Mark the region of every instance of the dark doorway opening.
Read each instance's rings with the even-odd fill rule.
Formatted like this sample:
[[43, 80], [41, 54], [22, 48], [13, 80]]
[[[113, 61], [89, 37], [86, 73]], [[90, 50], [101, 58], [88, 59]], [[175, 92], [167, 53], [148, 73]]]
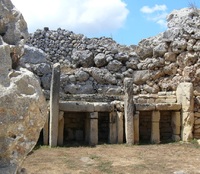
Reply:
[[171, 117], [172, 113], [169, 111], [164, 111], [160, 112], [160, 139], [161, 143], [165, 143], [172, 142], [172, 129], [171, 122], [172, 116]]
[[150, 143], [151, 141], [151, 133], [152, 113], [151, 111], [142, 111], [141, 113], [140, 111], [139, 120], [139, 135], [140, 143], [143, 144]]
[[87, 117], [88, 113], [84, 112], [65, 112], [64, 115], [64, 133], [63, 140], [64, 146], [70, 145], [71, 146], [75, 145], [74, 146], [86, 144], [85, 137], [86, 132], [85, 128], [85, 124]]
[[99, 112], [98, 115], [98, 144], [107, 143], [109, 142], [109, 112]]

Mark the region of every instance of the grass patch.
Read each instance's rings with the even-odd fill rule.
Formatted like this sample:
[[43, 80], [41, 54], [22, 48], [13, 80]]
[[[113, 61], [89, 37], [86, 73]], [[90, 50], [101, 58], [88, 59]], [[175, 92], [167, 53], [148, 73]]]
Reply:
[[97, 168], [102, 172], [111, 174], [112, 172], [112, 162], [108, 161], [102, 161], [98, 164]]

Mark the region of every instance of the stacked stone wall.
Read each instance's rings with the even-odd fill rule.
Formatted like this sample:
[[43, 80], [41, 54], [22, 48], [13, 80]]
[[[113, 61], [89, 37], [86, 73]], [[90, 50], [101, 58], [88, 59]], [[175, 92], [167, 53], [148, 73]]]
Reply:
[[61, 85], [60, 94], [61, 98], [66, 98], [67, 95], [95, 94], [102, 95], [124, 95], [124, 78], [133, 78], [133, 89], [134, 99], [136, 103], [177, 103], [175, 93], [169, 91], [176, 91], [178, 85], [183, 82], [189, 82], [193, 84], [194, 92], [194, 127], [193, 129], [194, 137], [199, 137], [200, 127], [198, 114], [199, 114], [199, 101], [200, 86], [199, 88], [200, 72], [199, 70], [200, 66], [200, 34], [199, 30], [200, 16], [200, 12], [198, 9], [186, 8], [173, 11], [167, 18], [168, 28], [165, 32], [161, 33], [156, 36], [144, 39], [136, 45], [128, 46], [118, 44], [111, 38], [88, 38], [83, 35], [74, 33], [63, 29], [51, 30], [44, 28], [44, 30], [37, 30], [35, 33], [31, 34], [27, 43], [30, 46], [36, 47], [42, 50], [46, 53], [46, 61], [38, 62], [23, 61], [28, 59], [26, 56], [26, 48], [25, 51], [25, 56], [22, 57], [21, 65], [31, 70], [40, 77], [41, 83], [47, 98], [49, 94], [51, 74], [51, 65], [57, 62], [61, 63]]
[[[91, 94], [120, 95], [124, 93], [123, 86], [123, 82], [124, 78], [129, 77], [133, 78], [134, 86], [134, 94], [155, 94], [161, 91], [175, 91], [179, 82], [189, 81], [193, 83], [195, 89], [199, 91], [199, 73], [200, 61], [199, 56], [200, 52], [199, 45], [200, 42], [199, 31], [197, 24], [200, 21], [199, 16], [199, 11], [195, 11], [192, 9], [181, 9], [183, 10], [173, 12], [168, 17], [168, 28], [165, 32], [153, 37], [145, 39], [139, 42], [138, 45], [126, 46], [118, 44], [111, 38], [88, 38], [82, 35], [73, 33], [73, 32], [62, 29], [54, 30], [50, 30], [46, 28], [43, 30], [38, 30], [34, 33], [30, 35], [28, 45], [36, 47], [43, 50], [48, 56], [47, 60], [52, 63], [58, 62], [62, 65], [61, 82], [61, 87], [63, 94]], [[48, 91], [49, 87], [47, 78], [50, 76], [50, 72], [45, 71], [45, 73], [40, 73], [41, 81], [43, 88]], [[47, 67], [36, 67], [35, 69], [46, 69]], [[181, 24], [176, 24], [178, 20]], [[33, 65], [29, 66], [30, 70]]]

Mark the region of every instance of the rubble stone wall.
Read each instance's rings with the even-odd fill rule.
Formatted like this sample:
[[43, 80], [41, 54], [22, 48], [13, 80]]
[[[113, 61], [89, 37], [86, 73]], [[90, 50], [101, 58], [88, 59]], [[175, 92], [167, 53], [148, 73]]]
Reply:
[[[155, 95], [171, 91], [176, 91], [178, 85], [182, 82], [192, 82], [194, 90], [194, 137], [200, 138], [200, 112], [199, 103], [200, 89], [199, 85], [200, 75], [200, 58], [199, 60], [200, 52], [200, 12], [198, 9], [187, 8], [179, 10], [175, 10], [167, 16], [168, 28], [165, 32], [161, 33], [156, 36], [144, 39], [136, 45], [127, 46], [118, 44], [111, 38], [88, 38], [83, 35], [74, 33], [63, 29], [51, 30], [46, 27], [42, 30], [38, 30], [29, 37], [27, 49], [25, 49], [25, 54], [22, 58], [21, 65], [31, 70], [40, 77], [41, 83], [47, 98], [49, 93], [51, 74], [51, 64], [59, 62], [62, 68], [61, 77], [61, 97], [71, 94], [89, 94], [112, 95], [124, 95], [123, 82], [126, 77], [133, 78], [133, 92], [135, 96], [141, 96], [137, 99], [140, 102], [176, 102], [176, 98], [172, 96], [153, 96]], [[45, 59], [40, 59], [40, 63], [35, 61], [30, 62], [28, 54], [34, 50], [30, 46], [42, 49]], [[151, 98], [145, 99], [140, 95], [151, 95]]]

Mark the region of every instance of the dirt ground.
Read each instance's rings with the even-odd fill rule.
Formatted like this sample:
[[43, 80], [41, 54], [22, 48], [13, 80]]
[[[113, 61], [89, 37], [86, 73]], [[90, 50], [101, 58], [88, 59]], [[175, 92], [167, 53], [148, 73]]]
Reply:
[[129, 146], [125, 144], [119, 145], [112, 145], [106, 144], [98, 145], [95, 147], [82, 146], [76, 147], [64, 147], [50, 148], [46, 146], [42, 146], [30, 153], [26, 159], [22, 167], [25, 168], [28, 174], [105, 174], [171, 174], [200, 174], [200, 147], [195, 143], [169, 143], [171, 144], [151, 145], [137, 145]]

